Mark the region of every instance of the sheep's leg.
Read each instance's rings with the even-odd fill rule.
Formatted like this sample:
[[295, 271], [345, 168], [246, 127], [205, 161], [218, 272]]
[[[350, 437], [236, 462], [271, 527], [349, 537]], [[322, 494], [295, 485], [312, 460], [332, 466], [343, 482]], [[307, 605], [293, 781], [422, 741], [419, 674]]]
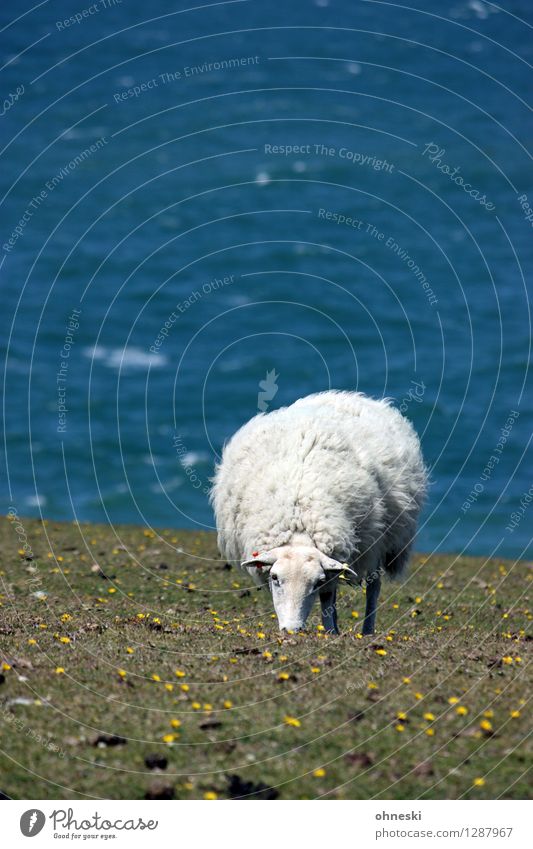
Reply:
[[338, 634], [336, 603], [336, 586], [327, 586], [319, 591], [322, 617], [322, 623], [327, 633], [331, 633]]
[[363, 635], [373, 635], [375, 628], [377, 605], [381, 587], [381, 581], [379, 576], [376, 572], [376, 577], [366, 583], [366, 608], [362, 631]]

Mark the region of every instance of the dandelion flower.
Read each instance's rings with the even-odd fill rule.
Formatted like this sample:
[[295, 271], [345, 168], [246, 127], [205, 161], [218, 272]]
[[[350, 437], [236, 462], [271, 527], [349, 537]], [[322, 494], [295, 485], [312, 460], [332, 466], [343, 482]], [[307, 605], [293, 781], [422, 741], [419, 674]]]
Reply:
[[490, 709], [485, 711], [484, 710], [483, 716], [488, 719], [493, 718], [494, 714], [494, 711]]
[[425, 734], [428, 736], [434, 736], [435, 732], [433, 728], [426, 728], [425, 730]]
[[28, 641], [28, 645], [36, 645], [37, 643], [37, 641], [35, 639], [31, 638]]
[[174, 685], [170, 683], [166, 683], [165, 685], [165, 689], [170, 692], [174, 691], [173, 690]]
[[183, 692], [187, 692], [190, 690], [190, 686], [187, 684], [181, 684], [180, 687]]
[[158, 682], [162, 681], [161, 680], [160, 676], [158, 674], [154, 673], [151, 677], [153, 681]]
[[223, 706], [225, 709], [229, 709], [233, 707], [233, 702], [230, 700], [226, 700], [223, 702]]
[[313, 775], [316, 778], [321, 778], [325, 776], [326, 772], [324, 768], [318, 768], [314, 770]]
[[132, 654], [134, 653], [134, 649], [133, 648], [128, 646], [127, 648], [126, 646], [126, 651], [128, 654]]
[[179, 669], [176, 669], [175, 672], [176, 677], [181, 678], [185, 677], [185, 672]]
[[454, 696], [452, 696], [448, 698], [448, 703], [451, 705], [457, 704], [459, 702], [459, 698]]
[[286, 715], [284, 718], [284, 722], [288, 725], [297, 728], [301, 726], [301, 723], [299, 719]]
[[191, 705], [192, 709], [195, 710], [200, 710], [202, 706], [201, 705], [199, 702], [193, 702]]
[[520, 716], [521, 715], [519, 710], [514, 710], [510, 711], [510, 717], [513, 718], [519, 718]]
[[402, 682], [403, 684], [407, 684], [406, 685], [411, 683], [411, 679], [408, 677], [403, 677]]
[[436, 718], [434, 714], [430, 712], [427, 712], [423, 714], [423, 718], [428, 721], [434, 721]]
[[351, 616], [354, 618], [358, 618], [359, 616], [359, 612], [354, 610], [351, 612]]
[[423, 694], [419, 692], [415, 692], [414, 695], [415, 699], [419, 700], [423, 699]]
[[173, 743], [176, 739], [176, 735], [171, 733], [167, 734], [165, 734], [162, 738], [163, 742], [169, 744]]
[[461, 705], [456, 708], [456, 713], [461, 716], [464, 716], [468, 714], [468, 708], [465, 706], [461, 706]]
[[398, 711], [396, 715], [399, 720], [405, 720], [408, 718], [406, 713], [402, 711]]
[[120, 668], [116, 670], [118, 674], [122, 679], [126, 678], [127, 674], [126, 670]]
[[483, 787], [485, 784], [485, 779], [481, 777], [476, 777], [473, 782], [474, 787]]
[[55, 673], [58, 674], [63, 674], [65, 673], [65, 669], [62, 667], [58, 666], [57, 668], [56, 666]]
[[398, 732], [402, 732], [405, 730], [405, 726], [401, 723], [397, 723], [395, 726], [395, 730]]
[[208, 791], [204, 793], [204, 800], [217, 800], [218, 796], [216, 792], [212, 791]]
[[285, 672], [281, 672], [278, 676], [278, 680], [282, 680], [281, 681], [290, 679], [289, 678], [289, 674]]
[[480, 728], [485, 731], [492, 731], [492, 724], [489, 720], [485, 719], [480, 722]]
[[385, 656], [387, 653], [388, 652], [384, 649], [377, 649], [376, 648], [375, 653], [380, 656]]
[[311, 672], [314, 674], [319, 674], [320, 672], [320, 667], [311, 667]]
[[60, 638], [60, 642], [64, 644], [68, 644], [72, 641], [71, 640], [68, 636], [61, 636]]

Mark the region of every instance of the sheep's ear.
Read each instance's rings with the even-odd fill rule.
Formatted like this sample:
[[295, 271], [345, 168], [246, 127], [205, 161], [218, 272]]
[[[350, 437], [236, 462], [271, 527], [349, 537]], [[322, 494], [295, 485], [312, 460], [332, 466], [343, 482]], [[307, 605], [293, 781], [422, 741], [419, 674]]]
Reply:
[[341, 562], [322, 554], [320, 560], [323, 569], [327, 572], [333, 572], [344, 573], [347, 578], [356, 579], [358, 578], [357, 573], [346, 563], [341, 563]]
[[241, 568], [248, 568], [255, 567], [260, 571], [264, 570], [268, 571], [275, 562], [278, 554], [273, 551], [252, 552], [252, 557], [241, 562]]

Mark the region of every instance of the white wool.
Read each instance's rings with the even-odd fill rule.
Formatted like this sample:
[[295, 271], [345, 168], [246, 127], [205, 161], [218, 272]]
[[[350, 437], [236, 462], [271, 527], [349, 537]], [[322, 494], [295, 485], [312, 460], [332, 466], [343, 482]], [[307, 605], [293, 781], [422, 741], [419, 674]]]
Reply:
[[391, 575], [399, 574], [407, 562], [426, 488], [426, 473], [417, 436], [412, 426], [388, 400], [374, 400], [361, 393], [329, 391], [302, 398], [288, 407], [256, 416], [241, 428], [225, 446], [221, 462], [216, 470], [211, 496], [216, 517], [219, 549], [225, 560], [240, 562], [251, 557], [254, 552], [290, 545], [311, 545], [335, 560], [349, 563], [361, 579], [381, 567]]

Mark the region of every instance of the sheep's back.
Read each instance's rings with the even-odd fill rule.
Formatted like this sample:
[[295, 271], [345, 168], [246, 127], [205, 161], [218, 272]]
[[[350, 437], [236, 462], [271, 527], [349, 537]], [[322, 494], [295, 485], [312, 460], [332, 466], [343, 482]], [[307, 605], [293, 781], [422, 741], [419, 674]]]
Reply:
[[221, 552], [229, 559], [242, 559], [255, 550], [272, 548], [289, 542], [295, 533], [306, 533], [321, 551], [341, 559], [353, 559], [355, 552], [381, 545], [384, 553], [414, 530], [421, 485], [416, 479], [423, 476], [418, 440], [408, 422], [385, 402], [370, 399], [356, 393], [328, 392], [302, 399], [291, 406], [253, 419], [237, 432], [225, 448], [221, 464], [216, 472], [213, 496]]

